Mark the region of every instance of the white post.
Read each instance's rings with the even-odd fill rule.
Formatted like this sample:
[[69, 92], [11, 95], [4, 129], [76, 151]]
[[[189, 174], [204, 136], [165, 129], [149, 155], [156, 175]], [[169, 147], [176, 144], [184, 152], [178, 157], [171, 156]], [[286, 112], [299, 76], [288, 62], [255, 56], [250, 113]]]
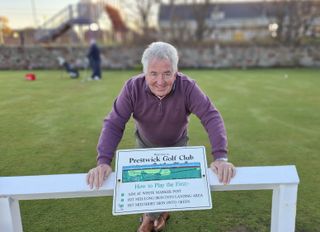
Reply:
[[0, 198], [0, 231], [7, 232], [23, 232], [21, 220], [19, 204], [19, 201], [11, 198]]
[[297, 200], [297, 196], [298, 184], [288, 184], [286, 185], [281, 185], [273, 190], [272, 203], [271, 227], [271, 232], [294, 232], [295, 230], [296, 207]]

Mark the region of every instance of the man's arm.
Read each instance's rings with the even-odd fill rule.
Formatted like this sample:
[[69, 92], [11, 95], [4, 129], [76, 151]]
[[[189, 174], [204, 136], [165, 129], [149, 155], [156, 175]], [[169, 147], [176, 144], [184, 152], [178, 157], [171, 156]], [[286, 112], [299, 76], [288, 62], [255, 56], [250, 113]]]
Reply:
[[212, 149], [213, 161], [210, 166], [212, 170], [216, 173], [218, 177], [220, 182], [227, 184], [230, 182], [231, 178], [235, 176], [236, 170], [233, 164], [228, 162], [227, 152], [228, 154], [227, 145], [227, 140], [226, 131], [223, 120], [219, 112], [213, 105], [210, 100], [201, 90], [195, 83], [192, 88], [188, 97], [188, 103], [190, 111], [196, 115], [200, 119], [202, 124], [206, 130], [208, 134]]
[[98, 156], [97, 157], [97, 165], [106, 163], [110, 165], [117, 147], [123, 135], [126, 124], [130, 118], [133, 111], [133, 105], [130, 93], [131, 93], [131, 80], [129, 80], [122, 89], [120, 93], [114, 102], [112, 110], [105, 119], [103, 125], [100, 135], [97, 147]]
[[115, 101], [112, 110], [106, 118], [105, 118], [98, 142], [97, 149], [98, 154], [97, 157], [97, 167], [90, 170], [87, 175], [87, 183], [92, 189], [93, 187], [97, 188], [101, 187], [104, 181], [112, 171], [111, 164], [115, 151], [123, 135], [124, 130], [125, 126], [131, 115], [133, 110], [132, 102], [130, 99], [130, 81], [128, 81], [124, 87]]
[[220, 113], [213, 105], [210, 100], [201, 90], [195, 83], [190, 90], [187, 101], [189, 110], [194, 114], [200, 119], [202, 124], [207, 131], [212, 150], [212, 155], [214, 156], [214, 160], [218, 159], [227, 158], [227, 152], [228, 154], [227, 145], [227, 139], [225, 125]]

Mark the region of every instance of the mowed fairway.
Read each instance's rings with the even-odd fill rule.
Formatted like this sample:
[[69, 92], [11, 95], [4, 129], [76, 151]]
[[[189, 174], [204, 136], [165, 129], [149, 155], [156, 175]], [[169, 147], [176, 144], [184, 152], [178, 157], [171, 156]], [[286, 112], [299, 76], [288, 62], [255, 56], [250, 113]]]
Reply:
[[[230, 161], [237, 166], [296, 165], [300, 179], [298, 198], [296, 232], [320, 232], [320, 179], [319, 175], [320, 161], [320, 69], [258, 69], [254, 70], [185, 70], [184, 72], [194, 79], [213, 101], [220, 111], [225, 121], [229, 139]], [[60, 71], [34, 71], [37, 77], [37, 81], [25, 81], [24, 76], [27, 71], [0, 71], [0, 176], [34, 175], [72, 173], [85, 173], [95, 165], [96, 153], [95, 149], [103, 119], [112, 106], [114, 100], [124, 83], [129, 77], [138, 73], [137, 71], [103, 71], [103, 81], [81, 82], [82, 78], [73, 81]], [[112, 197], [107, 197], [51, 200], [25, 201], [20, 202], [24, 232], [96, 232], [135, 231], [139, 223], [139, 215], [121, 216], [112, 216]], [[271, 199], [272, 195], [271, 191], [213, 192], [213, 210], [174, 212], [165, 231], [210, 232], [263, 232], [270, 231]], [[192, 115], [189, 129], [190, 145], [206, 145], [208, 162], [212, 161], [207, 135], [198, 119]], [[134, 148], [134, 124], [131, 119], [126, 128], [126, 132], [119, 148]]]

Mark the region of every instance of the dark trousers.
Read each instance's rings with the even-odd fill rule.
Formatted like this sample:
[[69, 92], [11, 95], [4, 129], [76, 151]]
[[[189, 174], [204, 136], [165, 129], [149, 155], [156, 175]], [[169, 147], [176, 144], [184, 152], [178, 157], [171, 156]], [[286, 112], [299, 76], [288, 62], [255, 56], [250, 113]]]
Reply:
[[94, 61], [92, 60], [90, 64], [92, 71], [91, 79], [92, 78], [93, 78], [97, 76], [100, 80], [101, 78], [101, 62], [99, 61]]

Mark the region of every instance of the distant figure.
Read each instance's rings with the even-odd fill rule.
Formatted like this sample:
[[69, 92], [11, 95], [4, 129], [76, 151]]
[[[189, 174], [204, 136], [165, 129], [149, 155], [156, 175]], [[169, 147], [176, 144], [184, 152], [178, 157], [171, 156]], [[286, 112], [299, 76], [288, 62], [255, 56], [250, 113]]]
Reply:
[[97, 45], [95, 40], [93, 38], [90, 42], [90, 46], [89, 51], [87, 55], [87, 57], [89, 60], [89, 64], [92, 70], [91, 80], [100, 80], [101, 78], [101, 65], [100, 50]]
[[64, 67], [66, 71], [72, 79], [80, 77], [79, 76], [79, 71], [76, 69], [63, 58], [63, 57], [60, 56], [58, 57], [57, 58], [60, 66]]
[[79, 76], [79, 71], [76, 69], [70, 64], [62, 57], [57, 57], [58, 61], [60, 66], [64, 67], [66, 71], [72, 79], [78, 78]]

